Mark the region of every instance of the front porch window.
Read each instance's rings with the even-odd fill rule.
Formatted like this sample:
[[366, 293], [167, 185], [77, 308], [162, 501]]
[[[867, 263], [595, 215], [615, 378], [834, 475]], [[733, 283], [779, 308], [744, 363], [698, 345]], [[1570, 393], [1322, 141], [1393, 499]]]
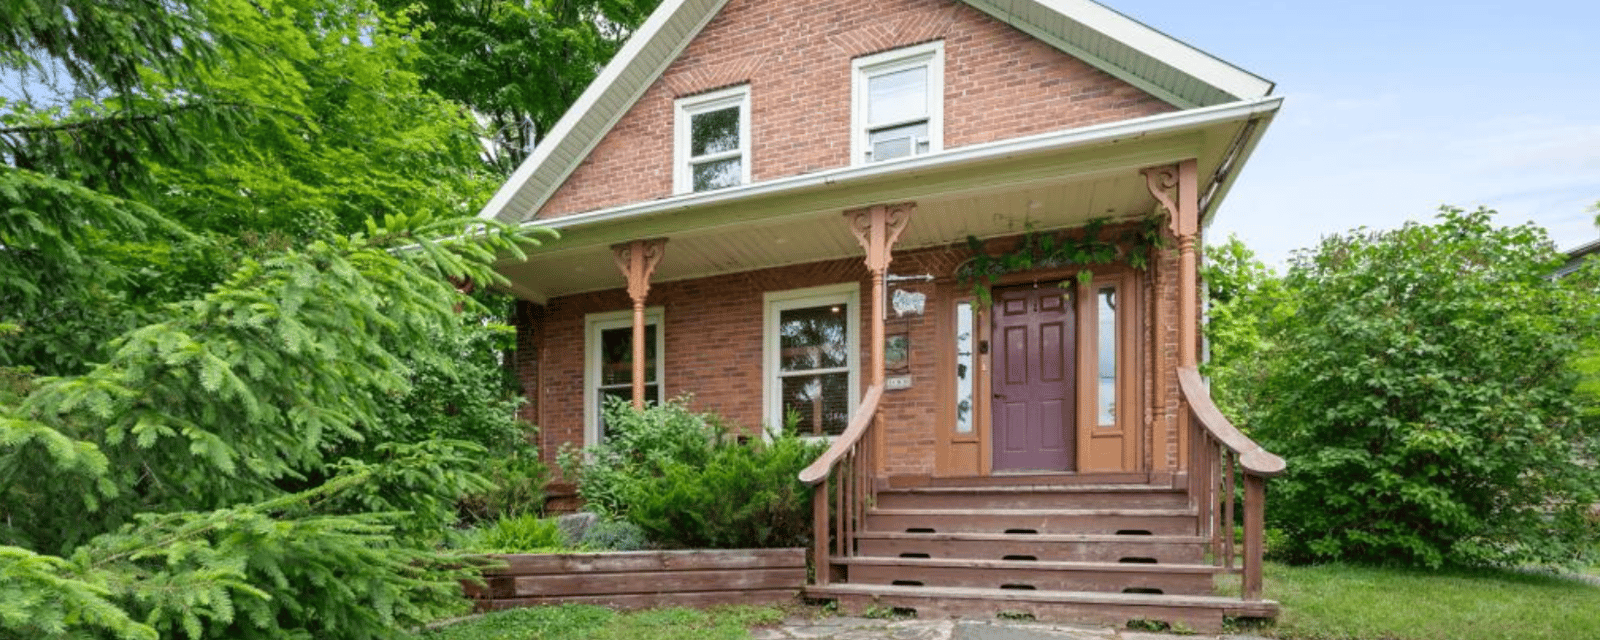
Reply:
[[976, 342], [974, 304], [970, 299], [955, 303], [955, 359], [954, 363], [955, 381], [954, 387], [955, 393], [955, 432], [962, 435], [973, 434], [977, 408], [974, 403], [975, 373], [975, 346]]
[[[605, 438], [603, 408], [612, 397], [631, 402], [633, 361], [632, 310], [586, 315], [585, 363], [585, 444], [597, 444]], [[659, 403], [662, 397], [663, 359], [662, 310], [659, 306], [646, 309], [645, 346], [645, 399], [647, 403]]]
[[1118, 289], [1115, 285], [1097, 286], [1097, 365], [1096, 406], [1097, 426], [1116, 427], [1116, 421], [1118, 341], [1117, 298]]
[[857, 403], [857, 378], [859, 374], [859, 284], [840, 285], [766, 294], [765, 331], [766, 408], [769, 428], [777, 429], [785, 425], [787, 416], [795, 416], [797, 434], [804, 436], [833, 436], [844, 432]]

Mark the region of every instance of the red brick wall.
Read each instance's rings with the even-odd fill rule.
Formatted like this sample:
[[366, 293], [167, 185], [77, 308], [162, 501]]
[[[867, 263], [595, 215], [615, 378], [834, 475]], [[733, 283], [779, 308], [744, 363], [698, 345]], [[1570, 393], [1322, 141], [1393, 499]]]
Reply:
[[[1147, 365], [1147, 387], [1151, 401], [1147, 405], [1148, 418], [1145, 439], [1146, 464], [1155, 469], [1156, 460], [1164, 458], [1168, 469], [1176, 469], [1179, 462], [1178, 438], [1179, 434], [1180, 395], [1176, 369], [1179, 363], [1179, 262], [1176, 248], [1170, 248], [1156, 252], [1149, 269], [1151, 319], [1145, 332], [1153, 347], [1146, 352], [1151, 360]], [[1155, 434], [1164, 434], [1164, 446], [1156, 446]], [[1175, 247], [1177, 242], [1169, 237], [1169, 242]]]
[[[653, 285], [648, 304], [662, 307], [665, 327], [665, 393], [668, 398], [690, 393], [694, 410], [715, 412], [737, 425], [753, 428], [763, 425], [763, 293], [849, 282], [860, 283], [862, 387], [870, 380], [870, 280], [861, 259], [844, 259]], [[584, 394], [584, 322], [587, 314], [630, 310], [631, 304], [623, 289], [553, 298], [540, 314], [520, 316], [538, 327], [519, 327], [519, 335], [537, 336], [539, 387], [535, 396], [542, 454], [550, 462], [563, 444], [583, 445]], [[912, 388], [887, 392], [882, 407], [886, 428], [886, 471], [891, 475], [924, 475], [933, 473], [939, 400], [935, 364], [946, 346], [936, 331], [939, 303], [936, 283], [900, 285], [929, 295], [923, 316], [896, 318], [891, 311], [887, 331], [910, 335]], [[1148, 323], [1144, 334], [1156, 341], [1142, 388], [1158, 399], [1147, 404], [1147, 424], [1170, 430], [1176, 425], [1176, 260], [1169, 250], [1156, 258], [1148, 296], [1160, 297], [1165, 319]], [[895, 256], [891, 271], [898, 274], [932, 274], [947, 283], [957, 266], [971, 255], [964, 246], [909, 251]], [[1171, 446], [1165, 454], [1172, 460], [1176, 452]]]
[[811, 2], [730, 0], [557, 191], [537, 216], [554, 217], [669, 196], [672, 191], [673, 100], [744, 82], [750, 84], [753, 180], [763, 181], [849, 165], [852, 58], [933, 40], [945, 42], [944, 146], [949, 148], [1162, 113], [1175, 108], [962, 3], [945, 0], [816, 0]]
[[541, 326], [540, 319], [542, 307], [523, 300], [518, 300], [514, 309], [513, 323], [515, 327], [515, 347], [511, 361], [512, 372], [525, 397], [524, 404], [519, 408], [517, 417], [531, 424], [538, 423], [538, 407], [536, 391], [539, 387], [538, 344], [538, 332]]

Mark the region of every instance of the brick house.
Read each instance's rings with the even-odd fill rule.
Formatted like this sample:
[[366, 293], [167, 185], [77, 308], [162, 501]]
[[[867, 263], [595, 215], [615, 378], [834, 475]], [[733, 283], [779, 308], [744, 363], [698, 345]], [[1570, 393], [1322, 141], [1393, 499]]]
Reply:
[[[598, 407], [610, 396], [646, 401], [692, 393], [694, 407], [752, 427], [781, 428], [792, 415], [801, 434], [831, 439], [833, 448], [803, 477], [833, 499], [818, 500], [814, 597], [954, 613], [1002, 609], [1116, 621], [1155, 617], [1210, 629], [1225, 615], [1274, 615], [1276, 604], [1260, 599], [1259, 554], [1263, 480], [1284, 464], [1243, 437], [1216, 412], [1197, 374], [1199, 310], [1194, 248], [1281, 103], [1270, 83], [1089, 0], [665, 0], [485, 208], [483, 217], [552, 228], [562, 234], [520, 262], [499, 265], [519, 299], [517, 366], [544, 454], [605, 437]], [[1234, 482], [1245, 486], [1243, 549], [1217, 523], [1235, 520]], [[1228, 571], [1244, 573], [1240, 597], [1212, 597], [1212, 579]]]

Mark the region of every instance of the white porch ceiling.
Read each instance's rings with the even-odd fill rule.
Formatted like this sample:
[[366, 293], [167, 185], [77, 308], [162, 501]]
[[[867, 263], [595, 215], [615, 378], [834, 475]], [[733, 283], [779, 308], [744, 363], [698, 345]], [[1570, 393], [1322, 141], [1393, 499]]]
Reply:
[[1275, 98], [1259, 108], [1218, 111], [1215, 118], [1172, 118], [1174, 127], [1109, 127], [1103, 132], [1082, 130], [943, 153], [897, 164], [844, 170], [543, 221], [563, 236], [532, 251], [525, 262], [502, 262], [497, 268], [511, 280], [514, 294], [538, 302], [563, 295], [625, 287], [625, 280], [613, 262], [611, 245], [629, 240], [662, 237], [669, 239], [653, 280], [663, 282], [862, 255], [841, 212], [872, 204], [916, 201], [917, 207], [896, 251], [964, 242], [969, 235], [985, 238], [1078, 226], [1096, 218], [1137, 219], [1157, 210], [1140, 170], [1197, 157], [1204, 192], [1213, 182], [1223, 192], [1233, 175], [1213, 176], [1231, 154], [1248, 148], [1263, 127], [1246, 123], [1270, 119], [1278, 104]]

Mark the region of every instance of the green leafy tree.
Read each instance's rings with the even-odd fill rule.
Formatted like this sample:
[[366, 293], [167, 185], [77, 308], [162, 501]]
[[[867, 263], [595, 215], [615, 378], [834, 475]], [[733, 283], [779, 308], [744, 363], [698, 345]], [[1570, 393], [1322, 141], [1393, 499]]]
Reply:
[[[463, 107], [424, 89], [415, 67], [424, 59], [413, 42], [418, 33], [403, 16], [388, 16], [369, 0], [269, 0], [254, 3], [254, 12], [213, 12], [211, 30], [239, 34], [245, 45], [223, 51], [201, 73], [200, 84], [231, 101], [253, 105], [256, 117], [235, 127], [227, 144], [210, 143], [206, 162], [159, 166], [150, 203], [192, 228], [234, 234], [238, 229], [303, 238], [355, 232], [369, 216], [432, 214], [438, 216], [471, 215], [500, 181], [476, 160], [481, 146], [473, 118]], [[169, 83], [172, 92], [187, 92], [189, 83], [180, 77]], [[222, 5], [235, 0], [209, 0]]]
[[509, 175], [569, 108], [637, 26], [650, 14], [660, 0], [536, 0], [528, 3], [499, 0], [379, 0], [384, 9], [408, 17], [421, 27], [414, 33], [424, 53], [420, 66], [424, 87], [469, 106], [483, 120], [490, 145], [483, 158], [502, 175]]
[[458, 292], [453, 282], [497, 283], [491, 261], [518, 256], [529, 233], [455, 215], [474, 210], [484, 180], [463, 110], [419, 90], [406, 64], [405, 27], [363, 1], [211, 0], [177, 4], [18, 0], [0, 23], [0, 71], [25, 80], [23, 92], [0, 101], [0, 472], [0, 638], [386, 638], [462, 604], [456, 581], [470, 565], [435, 548], [442, 524], [454, 518], [457, 497], [491, 490], [480, 471], [487, 446], [512, 447], [518, 440], [501, 384], [482, 384], [496, 368], [491, 352], [462, 357], [488, 335], [479, 322], [489, 311]]
[[[497, 279], [487, 264], [498, 253], [516, 254], [516, 236], [498, 228], [464, 236], [476, 219], [426, 225], [392, 237], [417, 248], [396, 253], [359, 236], [336, 242], [319, 242], [263, 262], [250, 262], [205, 297], [169, 308], [166, 321], [135, 329], [118, 340], [110, 360], [81, 376], [41, 380], [16, 406], [0, 406], [0, 489], [4, 491], [0, 558], [30, 568], [15, 574], [0, 569], [0, 588], [30, 595], [0, 618], [4, 629], [26, 638], [66, 621], [109, 628], [118, 619], [101, 615], [104, 625], [63, 609], [61, 601], [33, 593], [52, 576], [81, 586], [82, 608], [110, 601], [144, 624], [173, 637], [276, 637], [285, 632], [320, 638], [387, 637], [461, 603], [453, 581], [461, 577], [461, 560], [432, 551], [438, 525], [453, 513], [455, 497], [486, 488], [475, 470], [485, 449], [469, 441], [437, 438], [379, 443], [370, 458], [338, 457], [337, 453], [384, 434], [386, 396], [409, 391], [407, 356], [460, 325], [454, 306], [471, 302], [457, 294], [446, 278]], [[430, 536], [414, 527], [418, 520], [435, 525]], [[302, 492], [285, 489], [322, 477]]]
[[[194, 297], [220, 281], [244, 255], [258, 257], [306, 239], [353, 233], [370, 217], [470, 215], [494, 188], [496, 179], [478, 160], [477, 124], [465, 109], [421, 88], [413, 66], [419, 57], [408, 21], [383, 14], [370, 0], [204, 0], [172, 7], [121, 3], [23, 3], [0, 58], [0, 69], [21, 79], [23, 98], [0, 102], [0, 153], [7, 165], [0, 177], [0, 205], [30, 214], [0, 218], [0, 243], [14, 250], [0, 262], [0, 317], [26, 329], [0, 347], [0, 366], [26, 366], [41, 374], [76, 374], [108, 356], [99, 347], [120, 332], [149, 321], [162, 304]], [[29, 226], [35, 215], [49, 224]]]
[[1292, 314], [1292, 302], [1284, 289], [1282, 278], [1264, 264], [1236, 236], [1230, 236], [1223, 244], [1206, 247], [1201, 274], [1206, 287], [1208, 305], [1205, 332], [1210, 356], [1204, 371], [1210, 379], [1214, 399], [1236, 424], [1246, 428], [1255, 421], [1253, 412], [1264, 403], [1259, 395], [1268, 372], [1265, 361], [1257, 356], [1272, 350], [1272, 344], [1266, 335], [1267, 328]]
[[1596, 499], [1596, 431], [1581, 419], [1570, 360], [1597, 328], [1594, 290], [1583, 291], [1549, 276], [1562, 259], [1542, 230], [1536, 226], [1496, 227], [1489, 222], [1493, 211], [1443, 208], [1435, 224], [1410, 223], [1389, 232], [1356, 231], [1326, 238], [1316, 250], [1297, 254], [1284, 281], [1293, 298], [1293, 312], [1274, 316], [1266, 331], [1266, 374], [1253, 434], [1292, 462], [1288, 477], [1275, 484], [1271, 518], [1288, 533], [1287, 555], [1297, 560], [1346, 559], [1431, 566], [1450, 564], [1578, 563], [1595, 550], [1596, 523], [1589, 511]]

